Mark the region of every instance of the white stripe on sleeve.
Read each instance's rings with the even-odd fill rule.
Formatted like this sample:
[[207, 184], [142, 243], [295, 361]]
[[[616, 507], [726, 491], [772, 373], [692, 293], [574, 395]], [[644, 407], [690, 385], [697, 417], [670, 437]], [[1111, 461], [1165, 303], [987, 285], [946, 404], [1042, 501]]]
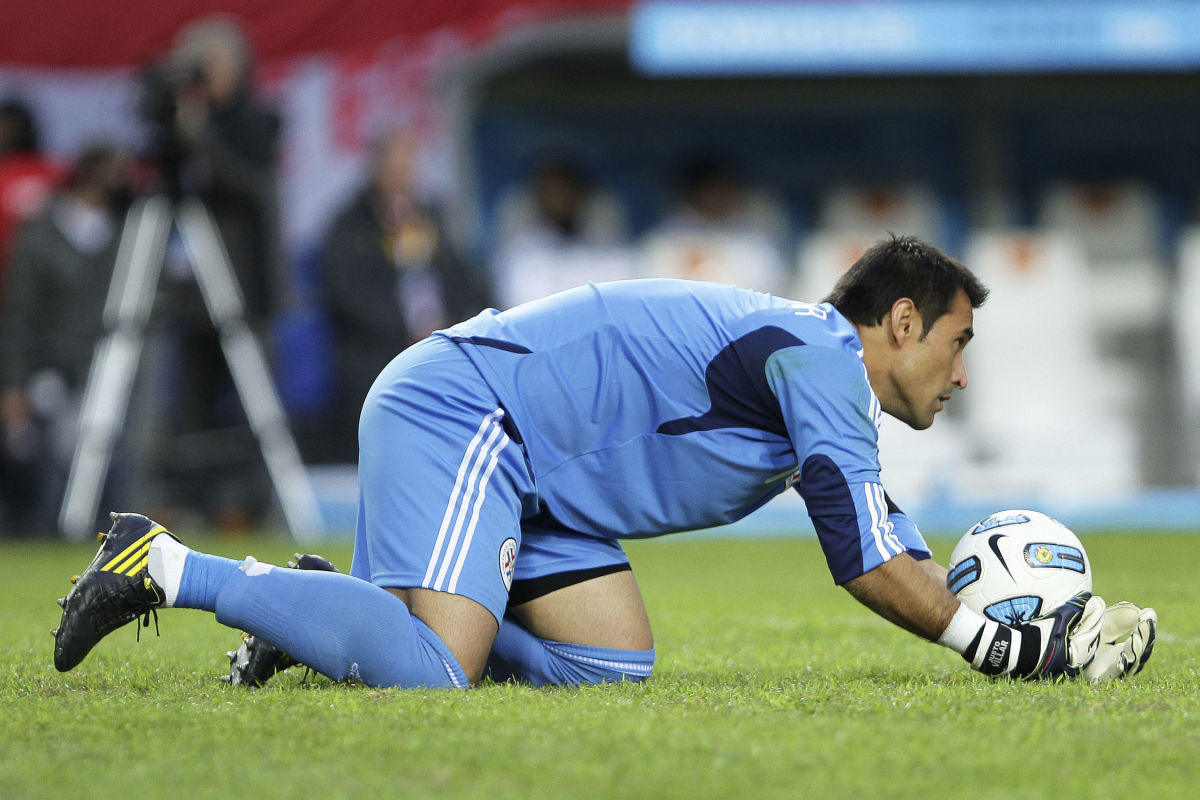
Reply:
[[[884, 544], [880, 513], [873, 490], [875, 484], [865, 483], [863, 486], [864, 494], [871, 521], [870, 531], [873, 537], [875, 545], [882, 561], [886, 562], [891, 556]], [[885, 513], [882, 521], [887, 521]]]

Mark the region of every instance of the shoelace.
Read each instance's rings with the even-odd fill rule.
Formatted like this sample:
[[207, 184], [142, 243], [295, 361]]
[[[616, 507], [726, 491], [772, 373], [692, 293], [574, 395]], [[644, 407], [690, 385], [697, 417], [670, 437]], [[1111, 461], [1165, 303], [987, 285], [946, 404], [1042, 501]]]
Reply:
[[149, 627], [151, 615], [153, 616], [156, 636], [161, 636], [159, 626], [157, 611], [156, 607], [149, 607], [145, 613], [141, 617], [139, 621], [135, 626], [136, 633], [135, 640], [140, 644], [140, 630], [144, 627]]
[[[99, 606], [110, 613], [98, 615], [98, 627], [106, 632], [111, 631], [132, 620], [140, 620], [135, 626], [135, 638], [140, 643], [140, 631], [142, 627], [149, 627], [151, 615], [155, 620], [156, 635], [160, 636], [156, 607], [145, 599], [140, 593], [141, 589], [136, 583], [125, 583], [118, 587], [107, 588], [107, 592], [113, 592], [122, 600], [128, 598], [134, 602], [104, 603]], [[130, 617], [130, 609], [134, 613]]]

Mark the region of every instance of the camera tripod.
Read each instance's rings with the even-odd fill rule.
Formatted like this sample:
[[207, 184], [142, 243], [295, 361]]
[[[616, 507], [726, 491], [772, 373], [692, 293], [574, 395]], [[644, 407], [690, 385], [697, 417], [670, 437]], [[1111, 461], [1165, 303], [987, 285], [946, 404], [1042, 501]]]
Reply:
[[246, 321], [245, 304], [217, 226], [206, 207], [197, 199], [184, 199], [176, 203], [163, 194], [137, 200], [126, 217], [102, 317], [106, 332], [95, 349], [81, 409], [79, 433], [59, 518], [59, 529], [70, 538], [83, 538], [91, 532], [116, 440], [125, 424], [132, 386], [140, 363], [150, 316], [172, 228], [176, 229], [191, 264], [209, 317], [220, 336], [220, 343], [238, 395], [259, 445], [288, 528], [297, 542], [313, 541], [323, 528], [317, 500], [283, 410], [261, 345]]

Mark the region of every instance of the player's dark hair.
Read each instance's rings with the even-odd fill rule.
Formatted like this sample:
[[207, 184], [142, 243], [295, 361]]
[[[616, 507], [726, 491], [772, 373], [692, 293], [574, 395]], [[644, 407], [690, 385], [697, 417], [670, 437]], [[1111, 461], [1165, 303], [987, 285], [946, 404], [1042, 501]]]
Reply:
[[973, 308], [978, 308], [986, 301], [989, 291], [966, 266], [916, 237], [891, 235], [890, 239], [875, 244], [846, 271], [825, 301], [831, 303], [842, 315], [855, 324], [867, 326], [877, 325], [888, 315], [896, 301], [906, 297], [912, 300], [923, 321], [926, 335], [940, 317], [948, 312], [959, 289], [964, 290]]

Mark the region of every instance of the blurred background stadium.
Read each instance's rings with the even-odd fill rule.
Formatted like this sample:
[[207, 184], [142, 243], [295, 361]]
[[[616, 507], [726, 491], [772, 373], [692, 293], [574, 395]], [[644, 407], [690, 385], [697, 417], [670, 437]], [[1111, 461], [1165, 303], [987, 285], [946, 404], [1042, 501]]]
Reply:
[[[939, 0], [720, 3], [667, 0], [353, 2], [261, 0], [252, 4], [128, 0], [117, 7], [10, 0], [0, 12], [0, 99], [33, 119], [37, 141], [0, 156], [0, 197], [6, 234], [0, 296], [10, 295], [15, 244], [55, 191], [78, 184], [83, 154], [100, 145], [134, 157], [128, 186], [144, 194], [164, 185], [163, 129], [183, 124], [208, 40], [192, 35], [216, 14], [245, 37], [250, 95], [280, 123], [265, 170], [240, 175], [256, 193], [270, 245], [254, 262], [271, 280], [239, 274], [329, 533], [349, 531], [355, 510], [352, 427], [363, 378], [408, 340], [487, 304], [502, 307], [590, 279], [663, 275], [723, 281], [816, 301], [867, 245], [890, 232], [917, 234], [968, 262], [993, 289], [967, 357], [971, 386], [929, 431], [918, 434], [887, 423], [881, 434], [885, 484], [926, 530], [953, 532], [999, 507], [1032, 506], [1060, 516], [1074, 528], [1194, 528], [1200, 510], [1200, 61], [1200, 4], [1189, 0], [1119, 1]], [[105, 496], [118, 505], [221, 526], [278, 524], [277, 503], [264, 483], [233, 388], [216, 378], [208, 410], [183, 431], [169, 419], [188, 394], [187, 335], [175, 323], [198, 299], [160, 291], [137, 395], [119, 452], [123, 473]], [[51, 525], [30, 498], [52, 497], [73, 445], [52, 426], [75, 424], [83, 385], [46, 365], [10, 380], [2, 473], [9, 536]], [[188, 133], [181, 188], [220, 207], [223, 161], [205, 151], [208, 119]], [[772, 503], [736, 529], [764, 534], [808, 529], [798, 496]], [[33, 416], [40, 450], [61, 450], [57, 464], [35, 466], [19, 422]], [[163, 121], [146, 98], [156, 84], [174, 103]], [[178, 485], [215, 486], [197, 501]], [[386, 281], [362, 265], [382, 257]]]

